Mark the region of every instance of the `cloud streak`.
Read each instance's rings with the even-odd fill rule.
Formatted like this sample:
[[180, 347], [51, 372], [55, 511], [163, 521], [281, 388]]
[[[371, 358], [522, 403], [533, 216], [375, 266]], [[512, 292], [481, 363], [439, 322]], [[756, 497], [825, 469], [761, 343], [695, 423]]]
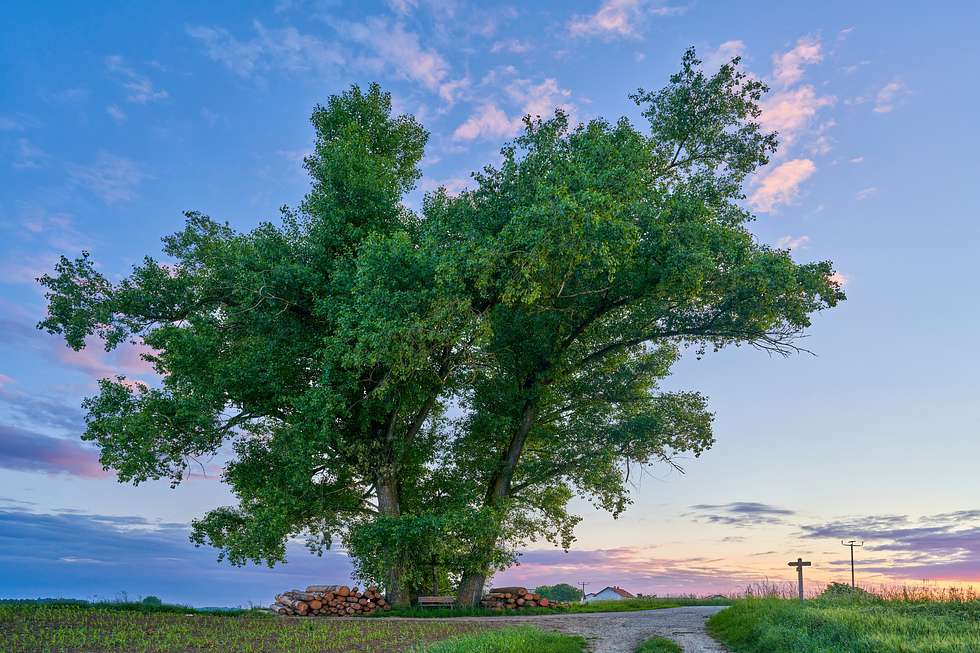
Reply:
[[80, 441], [53, 437], [12, 426], [0, 424], [0, 467], [14, 471], [39, 472], [50, 474], [64, 474], [86, 478], [104, 478], [112, 475], [101, 468], [96, 450], [83, 445]]
[[63, 512], [52, 514], [40, 514], [12, 508], [0, 510], [0, 595], [8, 597], [60, 596], [85, 598], [95, 591], [101, 598], [112, 598], [122, 591], [134, 596], [154, 594], [167, 601], [198, 605], [232, 606], [270, 603], [275, 594], [289, 587], [306, 585], [317, 581], [337, 583], [349, 579], [351, 567], [345, 554], [330, 551], [321, 558], [312, 555], [299, 544], [288, 545], [288, 565], [273, 569], [251, 565], [239, 568], [217, 563], [215, 549], [196, 548], [188, 541], [189, 531], [187, 524], [155, 522], [142, 517]]

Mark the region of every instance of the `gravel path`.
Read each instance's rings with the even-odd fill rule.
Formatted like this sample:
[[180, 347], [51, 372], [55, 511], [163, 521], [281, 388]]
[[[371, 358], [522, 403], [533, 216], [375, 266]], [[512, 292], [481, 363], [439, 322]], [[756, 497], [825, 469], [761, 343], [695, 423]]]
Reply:
[[478, 621], [491, 620], [496, 623], [532, 624], [541, 628], [582, 635], [587, 639], [591, 653], [632, 653], [641, 642], [653, 636], [668, 637], [682, 646], [685, 653], [722, 653], [728, 651], [705, 632], [705, 622], [709, 617], [723, 608], [716, 606], [693, 606], [630, 612], [592, 613], [545, 615], [509, 618], [503, 617], [465, 617], [461, 619]]

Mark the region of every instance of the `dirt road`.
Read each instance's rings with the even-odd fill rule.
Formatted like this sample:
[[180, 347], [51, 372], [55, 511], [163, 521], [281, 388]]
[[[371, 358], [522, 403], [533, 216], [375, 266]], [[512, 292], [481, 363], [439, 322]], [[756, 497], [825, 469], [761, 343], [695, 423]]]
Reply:
[[531, 624], [541, 628], [582, 635], [587, 639], [592, 653], [632, 653], [638, 644], [653, 636], [668, 637], [682, 646], [685, 653], [720, 653], [728, 651], [705, 633], [705, 621], [713, 614], [724, 608], [716, 606], [695, 606], [630, 612], [563, 614], [520, 617], [467, 617], [462, 619], [478, 621], [491, 620], [495, 623]]

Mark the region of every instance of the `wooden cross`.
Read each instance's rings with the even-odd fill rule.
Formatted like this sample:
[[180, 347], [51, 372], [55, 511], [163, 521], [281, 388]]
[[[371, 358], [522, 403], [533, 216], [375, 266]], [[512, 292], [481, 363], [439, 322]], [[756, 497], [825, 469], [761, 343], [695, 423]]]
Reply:
[[799, 558], [794, 562], [789, 562], [787, 566], [795, 567], [797, 568], [798, 576], [798, 580], [799, 598], [801, 602], [804, 601], [803, 567], [812, 565], [812, 563], [808, 561], [803, 561], [803, 558]]

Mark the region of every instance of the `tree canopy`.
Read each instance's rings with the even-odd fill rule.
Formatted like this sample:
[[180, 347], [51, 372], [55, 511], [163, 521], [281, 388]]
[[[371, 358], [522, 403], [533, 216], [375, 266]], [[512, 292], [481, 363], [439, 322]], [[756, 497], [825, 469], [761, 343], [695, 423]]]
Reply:
[[119, 378], [101, 380], [99, 394], [86, 400], [86, 438], [99, 444], [102, 463], [126, 483], [165, 478], [177, 485], [194, 461], [230, 446], [234, 456], [223, 472], [238, 504], [213, 510], [194, 523], [194, 542], [214, 546], [233, 563], [283, 561], [288, 538], [303, 534], [314, 551], [344, 541], [362, 578], [382, 584], [396, 603], [431, 585], [433, 569], [469, 603], [477, 600], [488, 575], [513, 563], [521, 546], [539, 538], [570, 547], [578, 519], [566, 507], [576, 494], [617, 515], [629, 505], [630, 475], [650, 464], [675, 465], [678, 454], [698, 456], [713, 443], [707, 400], [697, 392], [665, 392], [658, 387], [682, 352], [744, 344], [789, 354], [813, 314], [844, 299], [829, 262], [798, 264], [786, 252], [760, 244], [746, 226], [752, 217], [742, 205], [744, 180], [776, 150], [776, 135], [762, 133], [757, 121], [764, 86], [739, 71], [737, 59], [708, 77], [691, 49], [664, 89], [632, 94], [649, 126], [641, 132], [626, 119], [571, 125], [566, 114], [526, 118], [524, 133], [502, 148], [502, 163], [474, 174], [475, 188], [453, 196], [443, 189], [427, 195], [418, 214], [402, 202], [417, 182], [427, 133], [412, 116], [392, 116], [391, 98], [376, 85], [333, 96], [312, 114], [316, 149], [306, 160], [312, 188], [300, 205], [246, 233], [192, 211], [183, 230], [164, 239], [165, 262], [148, 257], [118, 284], [110, 281], [87, 254], [59, 261], [54, 274], [44, 276], [50, 312], [40, 325], [78, 350], [98, 337], [108, 350], [128, 340], [144, 344], [161, 381], [151, 387]]

